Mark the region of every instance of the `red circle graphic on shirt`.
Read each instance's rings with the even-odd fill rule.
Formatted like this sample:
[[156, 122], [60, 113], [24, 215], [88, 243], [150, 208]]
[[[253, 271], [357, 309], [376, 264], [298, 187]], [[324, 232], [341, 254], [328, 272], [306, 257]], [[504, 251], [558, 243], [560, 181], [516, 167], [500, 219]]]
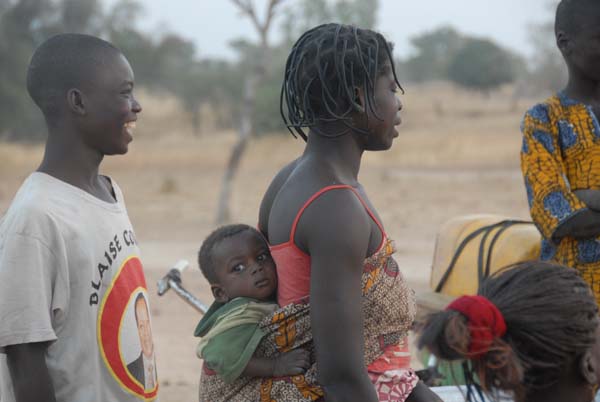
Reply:
[[120, 338], [121, 327], [123, 319], [132, 298], [142, 290], [144, 294], [147, 289], [141, 261], [136, 257], [129, 257], [123, 264], [114, 278], [112, 283], [106, 292], [101, 305], [98, 316], [98, 342], [102, 356], [111, 374], [124, 389], [138, 397], [148, 400], [154, 399], [158, 391], [158, 380], [153, 389], [146, 391], [143, 384], [136, 380], [128, 370], [121, 351]]

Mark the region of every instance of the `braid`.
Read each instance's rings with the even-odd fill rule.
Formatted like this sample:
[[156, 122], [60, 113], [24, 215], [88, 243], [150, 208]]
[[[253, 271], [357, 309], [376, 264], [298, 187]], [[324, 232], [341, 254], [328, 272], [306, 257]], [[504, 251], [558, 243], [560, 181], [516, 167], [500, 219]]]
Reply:
[[447, 310], [431, 315], [420, 330], [419, 347], [426, 347], [439, 357], [446, 360], [468, 360], [469, 364], [464, 365], [465, 375], [471, 394], [469, 400], [475, 399], [474, 390], [483, 390], [493, 394], [500, 389], [528, 397], [540, 390], [555, 385], [569, 366], [591, 348], [595, 341], [595, 335], [598, 324], [598, 309], [589, 287], [576, 270], [555, 264], [535, 261], [517, 264], [484, 281], [477, 293], [486, 298], [496, 306], [505, 320], [507, 329], [504, 335], [494, 340], [487, 353], [479, 357], [473, 357], [469, 352], [470, 336], [467, 317], [457, 311]]
[[[392, 57], [392, 46], [380, 33], [347, 25], [331, 23], [320, 25], [305, 32], [293, 46], [286, 63], [280, 98], [280, 112], [285, 124], [295, 138], [297, 134], [306, 141], [307, 136], [302, 127], [311, 127], [320, 135], [334, 137], [343, 135], [346, 131], [326, 134], [315, 128], [319, 123], [340, 121], [347, 127], [366, 135], [368, 131], [352, 127], [352, 113], [369, 111], [380, 121], [374, 99], [375, 84], [379, 75], [391, 70], [397, 85], [402, 88], [397, 78]], [[365, 95], [365, 107], [361, 106], [357, 101], [355, 92], [356, 88], [362, 88]]]

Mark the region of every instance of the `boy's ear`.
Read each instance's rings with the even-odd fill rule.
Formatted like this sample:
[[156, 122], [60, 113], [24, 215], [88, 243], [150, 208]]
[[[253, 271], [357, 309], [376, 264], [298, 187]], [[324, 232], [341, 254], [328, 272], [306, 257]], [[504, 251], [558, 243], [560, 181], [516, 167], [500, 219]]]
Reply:
[[220, 285], [216, 284], [211, 284], [211, 289], [213, 296], [217, 302], [224, 303], [228, 302], [229, 300], [227, 293], [224, 288]]
[[69, 108], [71, 111], [79, 115], [85, 115], [86, 111], [85, 110], [85, 106], [84, 102], [83, 95], [80, 90], [74, 88], [67, 91], [67, 100]]
[[595, 358], [593, 350], [587, 350], [582, 357], [580, 361], [580, 365], [579, 370], [582, 376], [588, 384], [594, 385], [598, 384], [599, 371], [600, 367], [598, 367], [597, 362]]
[[558, 31], [556, 35], [556, 40], [557, 46], [562, 53], [566, 55], [570, 54], [571, 53], [572, 43], [568, 35], [563, 31]]

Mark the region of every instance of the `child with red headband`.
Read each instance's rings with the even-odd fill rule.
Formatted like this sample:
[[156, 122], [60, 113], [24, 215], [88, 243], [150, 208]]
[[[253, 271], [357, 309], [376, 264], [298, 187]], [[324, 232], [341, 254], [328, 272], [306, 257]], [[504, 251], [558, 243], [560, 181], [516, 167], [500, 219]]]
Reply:
[[600, 345], [597, 341], [599, 330], [598, 310], [593, 296], [588, 286], [575, 270], [547, 262], [527, 262], [518, 264], [486, 280], [476, 296], [462, 296], [450, 304], [444, 311], [431, 315], [420, 330], [419, 347], [426, 347], [439, 358], [446, 360], [465, 360], [464, 366], [468, 401], [483, 401], [483, 392], [495, 398], [501, 392], [513, 397], [515, 402], [592, 402], [600, 379]]

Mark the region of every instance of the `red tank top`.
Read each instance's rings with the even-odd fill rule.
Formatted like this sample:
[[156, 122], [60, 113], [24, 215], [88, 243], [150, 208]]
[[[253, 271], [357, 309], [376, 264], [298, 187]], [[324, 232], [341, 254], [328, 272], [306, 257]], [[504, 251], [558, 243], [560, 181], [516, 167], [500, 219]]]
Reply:
[[271, 253], [277, 267], [278, 282], [277, 299], [279, 305], [284, 306], [301, 300], [308, 297], [310, 288], [310, 273], [311, 261], [310, 256], [297, 247], [294, 241], [297, 225], [301, 216], [304, 211], [314, 200], [327, 191], [339, 189], [350, 189], [357, 197], [369, 215], [377, 225], [381, 231], [382, 235], [382, 240], [376, 252], [378, 252], [385, 243], [386, 236], [382, 226], [375, 216], [370, 210], [367, 205], [356, 190], [352, 187], [348, 185], [331, 185], [320, 190], [309, 198], [303, 205], [298, 212], [293, 222], [288, 242], [270, 246]]

